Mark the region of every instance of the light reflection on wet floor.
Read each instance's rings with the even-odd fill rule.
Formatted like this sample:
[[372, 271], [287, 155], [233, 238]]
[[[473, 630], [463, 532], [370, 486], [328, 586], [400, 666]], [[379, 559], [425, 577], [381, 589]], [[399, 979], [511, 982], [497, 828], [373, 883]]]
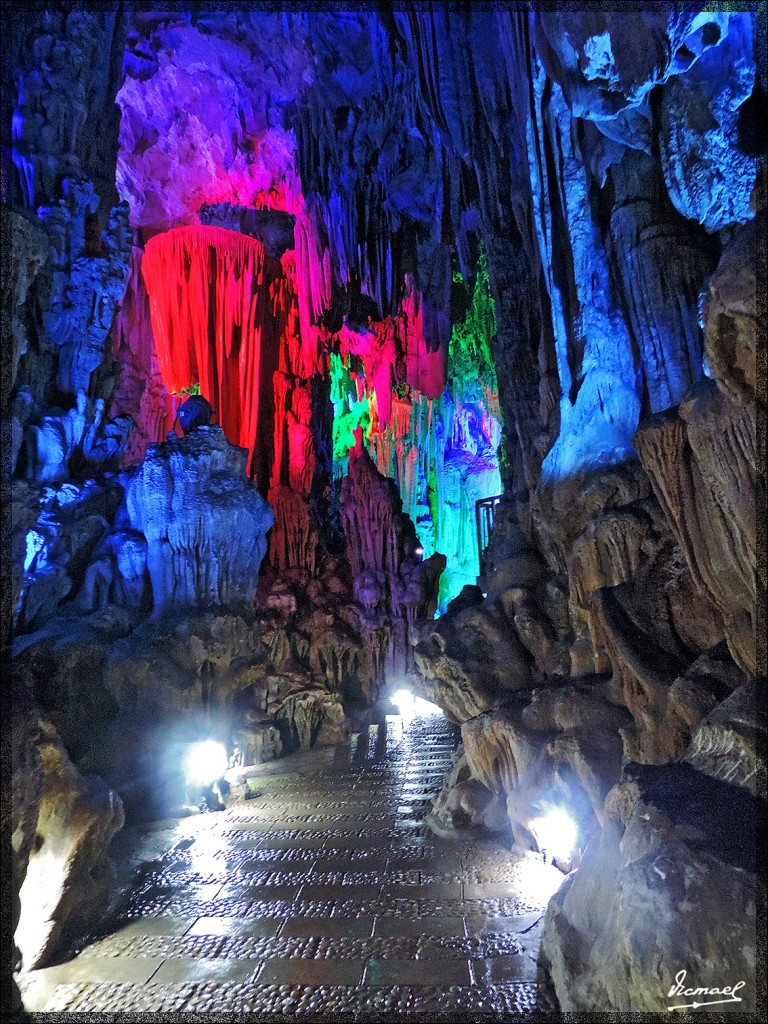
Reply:
[[105, 932], [66, 964], [33, 973], [22, 986], [26, 1009], [50, 1012], [224, 1012], [291, 1015], [319, 1013], [344, 1015], [421, 1013], [433, 1019], [463, 1019], [466, 1013], [520, 1013], [536, 1008], [535, 962], [544, 906], [564, 877], [534, 855], [512, 852], [468, 832], [449, 840], [434, 836], [422, 821], [451, 764], [452, 728], [438, 715], [405, 723], [397, 716], [338, 747], [318, 750], [248, 770], [253, 797], [224, 811], [158, 824], [133, 846], [131, 886]]

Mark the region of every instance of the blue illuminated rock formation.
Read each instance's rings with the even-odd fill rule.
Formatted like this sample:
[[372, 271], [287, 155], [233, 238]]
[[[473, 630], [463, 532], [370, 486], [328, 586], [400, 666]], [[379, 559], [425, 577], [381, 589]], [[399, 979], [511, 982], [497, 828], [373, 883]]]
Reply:
[[[664, 1012], [671, 968], [662, 955], [684, 931], [685, 962], [702, 973], [717, 948], [725, 973], [742, 974], [755, 941], [708, 892], [748, 901], [757, 877], [744, 851], [749, 835], [694, 840], [675, 793], [697, 806], [725, 808], [725, 778], [741, 815], [761, 793], [759, 678], [766, 670], [755, 638], [767, 586], [756, 524], [765, 418], [758, 243], [765, 232], [765, 17], [719, 5], [544, 10], [526, 6], [306, 12], [216, 11], [35, 12], [14, 30], [12, 140], [2, 178], [14, 238], [9, 380], [3, 379], [3, 428], [11, 449], [12, 626], [19, 663], [68, 744], [86, 758], [110, 743], [73, 726], [86, 691], [67, 688], [89, 655], [88, 686], [116, 737], [130, 717], [135, 769], [151, 717], [215, 718], [256, 757], [344, 734], [350, 717], [396, 682], [433, 698], [462, 729], [464, 749], [439, 804], [440, 821], [489, 821], [536, 850], [536, 808], [559, 801], [579, 820], [581, 866], [550, 908], [542, 960], [563, 1009]], [[185, 394], [210, 402], [212, 425], [181, 438], [177, 412]], [[702, 881], [686, 917], [668, 860]], [[477, 531], [478, 498], [495, 518], [488, 538]]]
[[156, 613], [168, 608], [252, 603], [256, 592], [260, 565], [267, 548], [266, 535], [275, 518], [270, 508], [244, 473], [247, 452], [229, 444], [219, 426], [199, 427], [186, 438], [173, 438], [149, 448], [146, 457], [127, 487], [126, 500], [128, 519], [132, 527], [145, 535], [147, 542], [147, 562]]

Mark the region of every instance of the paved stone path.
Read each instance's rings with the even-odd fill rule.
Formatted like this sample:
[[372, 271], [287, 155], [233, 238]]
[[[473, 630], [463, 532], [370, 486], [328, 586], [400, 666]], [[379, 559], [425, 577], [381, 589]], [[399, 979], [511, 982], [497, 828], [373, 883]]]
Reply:
[[464, 1020], [467, 1013], [526, 1013], [536, 1007], [535, 965], [543, 908], [563, 876], [532, 854], [511, 853], [498, 844], [467, 836], [448, 840], [434, 836], [422, 821], [451, 763], [452, 729], [439, 715], [407, 722], [393, 715], [379, 736], [376, 728], [338, 748], [315, 751], [261, 767], [248, 783], [254, 796], [221, 812], [157, 824], [134, 845], [130, 888], [104, 933], [67, 963], [31, 974], [24, 999], [29, 1010], [87, 1012], [221, 1012], [294, 1015], [317, 1013], [354, 1019], [367, 1013], [420, 1014], [426, 1018]]

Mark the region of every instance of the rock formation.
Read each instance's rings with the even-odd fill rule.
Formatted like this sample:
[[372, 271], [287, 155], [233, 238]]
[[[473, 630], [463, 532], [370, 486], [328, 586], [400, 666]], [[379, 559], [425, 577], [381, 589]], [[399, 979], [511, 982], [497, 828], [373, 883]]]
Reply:
[[121, 800], [100, 778], [83, 776], [72, 764], [53, 728], [43, 722], [37, 746], [42, 767], [42, 786], [33, 843], [20, 893], [21, 913], [15, 936], [25, 968], [45, 966], [61, 946], [99, 921], [110, 892], [110, 871], [106, 854], [112, 838], [123, 826], [124, 816]]
[[247, 452], [229, 445], [220, 426], [199, 427], [189, 437], [178, 439], [171, 435], [166, 443], [149, 447], [146, 458], [130, 481], [126, 494], [127, 517], [132, 528], [144, 534], [147, 540], [147, 566], [152, 585], [155, 612], [168, 608], [252, 603], [256, 592], [260, 563], [266, 552], [266, 534], [274, 520], [272, 512], [245, 475]]
[[381, 645], [381, 667], [392, 680], [403, 676], [411, 668], [411, 641], [416, 623], [432, 617], [436, 609], [437, 581], [445, 565], [445, 557], [437, 553], [422, 562], [417, 553], [418, 544], [413, 524], [402, 512], [402, 503], [393, 482], [381, 476], [365, 450], [350, 456], [350, 470], [342, 485], [341, 508], [355, 598], [363, 613], [372, 646]]
[[106, 344], [117, 306], [124, 292], [128, 268], [129, 244], [127, 205], [121, 204], [111, 211], [108, 228], [94, 241], [87, 237], [88, 221], [96, 216], [100, 201], [92, 186], [67, 179], [63, 183], [64, 197], [56, 203], [38, 210], [38, 215], [51, 242], [52, 286], [48, 309], [42, 317], [47, 344], [59, 350], [56, 384], [61, 393], [73, 395], [88, 388], [91, 374], [104, 360]]
[[[4, 835], [9, 837], [7, 846], [10, 850], [11, 878], [11, 905], [10, 923], [14, 937], [20, 920], [21, 906], [19, 895], [26, 876], [30, 855], [33, 850], [42, 791], [43, 769], [38, 747], [39, 729], [35, 706], [25, 686], [20, 685], [14, 677], [12, 681], [11, 743], [3, 746], [3, 771], [10, 771], [10, 800], [3, 800], [2, 825]], [[21, 1005], [20, 993], [12, 974], [20, 966], [21, 955], [14, 938], [9, 951], [10, 955], [4, 968], [11, 976], [2, 978], [12, 1011], [17, 1012]]]
[[[523, 7], [345, 12], [111, 11], [38, 11], [14, 22], [11, 58], [2, 73], [12, 137], [2, 153], [3, 233], [11, 239], [2, 391], [4, 516], [10, 581], [5, 629], [25, 712], [14, 721], [14, 858], [24, 907], [42, 861], [33, 851], [36, 822], [56, 862], [45, 936], [23, 941], [25, 961], [43, 960], [76, 929], [81, 888], [121, 820], [110, 786], [137, 819], [184, 803], [179, 751], [197, 735], [216, 734], [241, 765], [340, 740], [379, 697], [404, 684], [436, 703], [461, 730], [462, 746], [431, 816], [436, 830], [483, 826], [550, 857], [541, 817], [569, 812], [577, 837], [556, 861], [569, 875], [546, 914], [541, 963], [554, 1003], [575, 1013], [662, 1011], [677, 970], [672, 948], [696, 985], [745, 976], [754, 1005], [753, 916], [757, 895], [752, 819], [764, 810], [765, 565], [758, 526], [765, 504], [765, 311], [760, 302], [765, 275], [765, 21], [748, 9], [547, 10]], [[144, 763], [158, 772], [154, 807], [140, 773]]]
[[[756, 951], [758, 899], [756, 849], [743, 841], [743, 830], [749, 835], [760, 808], [749, 793], [722, 782], [705, 781], [690, 765], [681, 763], [657, 767], [628, 767], [623, 780], [608, 796], [604, 829], [586, 851], [580, 869], [567, 879], [548, 907], [542, 941], [542, 963], [553, 979], [561, 1008], [566, 1012], [578, 1012], [588, 1005], [612, 1005], [620, 1012], [664, 1013], [675, 1001], [668, 998], [681, 968], [692, 981], [701, 961], [723, 984], [751, 978]], [[756, 1002], [755, 988], [747, 982], [742, 992], [742, 1010], [750, 1013]], [[717, 951], [712, 956], [711, 935], [718, 935]]]
[[13, 201], [34, 209], [37, 205], [51, 200], [62, 178], [95, 183], [97, 192], [111, 203], [116, 193], [114, 176], [117, 158], [119, 114], [114, 104], [126, 40], [126, 22], [118, 12], [81, 10], [61, 11], [39, 9], [25, 17], [12, 20], [14, 67], [14, 104], [12, 170], [4, 180], [11, 183]]
[[[18, 255], [3, 278], [2, 307], [11, 318], [8, 334], [3, 338], [4, 358], [8, 360], [9, 370], [3, 373], [2, 408], [7, 408], [18, 372], [19, 362], [28, 349], [27, 327], [25, 308], [33, 283], [50, 258], [49, 246], [45, 234], [39, 225], [3, 205], [1, 213], [2, 236], [11, 242], [14, 254]], [[10, 352], [5, 351], [5, 346], [10, 342]]]

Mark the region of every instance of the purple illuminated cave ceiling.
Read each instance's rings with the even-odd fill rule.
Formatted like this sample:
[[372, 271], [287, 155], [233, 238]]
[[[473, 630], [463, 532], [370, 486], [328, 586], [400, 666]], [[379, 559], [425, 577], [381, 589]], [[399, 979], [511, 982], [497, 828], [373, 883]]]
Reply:
[[[748, 744], [747, 730], [708, 720], [760, 677], [755, 615], [767, 582], [757, 557], [758, 427], [766, 409], [758, 371], [756, 245], [765, 228], [765, 7], [740, 11], [647, 4], [647, 10], [415, 9], [344, 12], [35, 10], [15, 20], [2, 92], [11, 98], [2, 166], [3, 229], [13, 240], [13, 272], [2, 289], [10, 315], [2, 403], [11, 463], [13, 576], [7, 628], [31, 679], [73, 621], [82, 647], [106, 648], [87, 675], [116, 734], [129, 690], [134, 714], [184, 713], [211, 691], [251, 699], [252, 749], [310, 694], [318, 729], [338, 738], [347, 713], [405, 678], [461, 725], [468, 775], [501, 799], [518, 843], [535, 843], [526, 825], [543, 791], [568, 791], [595, 835], [620, 813], [606, 796], [629, 763], [658, 767], [687, 758], [703, 776], [717, 775], [706, 751]], [[585, 1008], [578, 969], [563, 958], [553, 925], [547, 955], [565, 1004]], [[580, 936], [578, 967], [594, 974], [591, 924], [576, 897], [558, 913]], [[196, 394], [212, 405], [214, 421], [182, 438], [178, 407]], [[79, 754], [80, 712], [63, 698], [54, 723]], [[611, 858], [609, 837], [580, 876], [588, 882]], [[634, 1007], [646, 1008], [639, 968], [628, 964]], [[190, 616], [167, 643], [164, 614]], [[605, 989], [605, 1006], [622, 1006], [615, 978]]]
[[[27, 58], [48, 63], [27, 69], [14, 118], [14, 184], [29, 207], [51, 199], [63, 177], [99, 178], [116, 159], [115, 182], [140, 248], [155, 233], [202, 223], [252, 235], [283, 261], [282, 344], [274, 340], [260, 379], [260, 342], [212, 291], [211, 312], [238, 341], [211, 341], [214, 362], [227, 358], [231, 369], [214, 382], [186, 351], [196, 331], [147, 288], [139, 250], [130, 261], [128, 295], [111, 341], [124, 368], [112, 400], [112, 414], [131, 414], [138, 426], [126, 460], [131, 464], [172, 424], [180, 391], [203, 384], [231, 440], [252, 450], [248, 465], [266, 486], [285, 444], [287, 463], [309, 467], [319, 437], [309, 437], [312, 401], [300, 397], [314, 373], [332, 381], [334, 417], [333, 453], [323, 452], [314, 473], [343, 472], [354, 419], [382, 472], [395, 478], [426, 548], [449, 555], [444, 597], [454, 596], [479, 570], [473, 503], [501, 492], [497, 452], [502, 420], [508, 435], [505, 458], [527, 487], [633, 458], [632, 438], [641, 416], [671, 408], [705, 372], [697, 296], [717, 257], [717, 231], [749, 220], [758, 159], [745, 140], [755, 116], [754, 19], [747, 13], [599, 15], [340, 14], [218, 13], [176, 18], [136, 11], [126, 24], [98, 19], [98, 46], [86, 14], [50, 24]], [[511, 386], [499, 392], [489, 379], [466, 400], [466, 373], [455, 331], [473, 300], [479, 253], [488, 269], [489, 314], [468, 341], [486, 350]], [[94, 176], [86, 122], [96, 116], [112, 142]], [[59, 388], [72, 393], [88, 381], [89, 356], [76, 353], [86, 372], [59, 370]], [[55, 315], [50, 335], [64, 356], [59, 327], [72, 323], [77, 302], [69, 299]], [[202, 332], [208, 306], [191, 303]], [[120, 117], [102, 109], [111, 88]], [[117, 288], [104, 313], [106, 327], [119, 296]], [[266, 411], [257, 425], [259, 392]], [[302, 471], [308, 493], [313, 471]], [[75, 216], [96, 215], [93, 204]]]

